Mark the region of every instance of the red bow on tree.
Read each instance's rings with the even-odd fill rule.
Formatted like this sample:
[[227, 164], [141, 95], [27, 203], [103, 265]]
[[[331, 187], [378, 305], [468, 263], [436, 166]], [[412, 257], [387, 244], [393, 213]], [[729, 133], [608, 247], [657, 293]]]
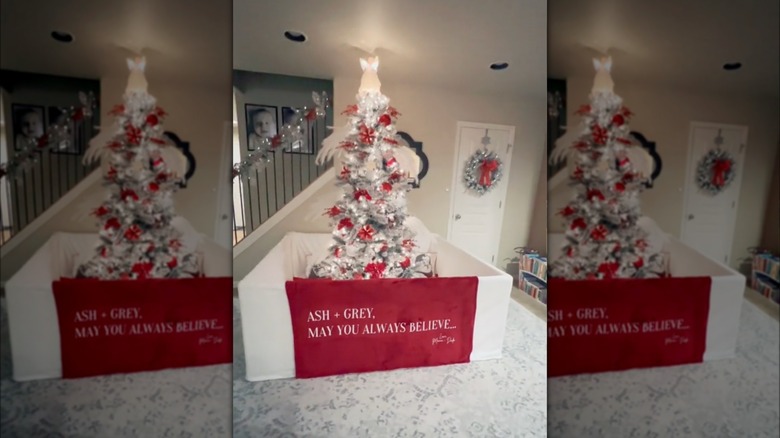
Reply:
[[385, 263], [379, 262], [371, 263], [366, 265], [365, 272], [370, 274], [372, 279], [382, 278], [384, 272], [386, 268]]
[[606, 262], [599, 265], [598, 269], [598, 273], [602, 274], [603, 278], [610, 279], [614, 277], [619, 267], [619, 264], [615, 262], [607, 263]]
[[731, 165], [731, 161], [727, 159], [718, 159], [717, 161], [716, 159], [712, 168], [713, 175], [712, 176], [712, 184], [718, 188], [722, 187], [725, 183], [725, 179], [726, 173], [730, 171]]
[[498, 169], [498, 161], [494, 159], [485, 159], [480, 166], [481, 175], [480, 176], [479, 184], [485, 187], [490, 187], [492, 184], [491, 178], [494, 171]]

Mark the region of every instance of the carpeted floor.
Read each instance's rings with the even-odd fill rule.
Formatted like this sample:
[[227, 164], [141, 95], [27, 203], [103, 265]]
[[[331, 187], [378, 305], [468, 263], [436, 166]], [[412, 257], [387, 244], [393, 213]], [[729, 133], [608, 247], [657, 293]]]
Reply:
[[230, 411], [231, 399], [231, 365], [223, 365], [76, 379], [58, 379], [18, 382], [11, 380], [11, 361], [4, 299], [0, 309], [2, 336], [0, 340], [0, 434], [3, 438], [20, 437], [113, 437], [230, 437], [232, 424]]
[[755, 304], [756, 300], [749, 297], [743, 302], [736, 357], [701, 364], [555, 378], [549, 380], [548, 397], [549, 437], [741, 437], [780, 437], [780, 329], [777, 318], [765, 310], [763, 303]]
[[536, 437], [547, 437], [546, 395], [546, 323], [513, 300], [510, 304], [503, 359], [466, 364], [358, 374], [312, 379], [291, 379], [249, 383], [245, 378], [240, 327], [236, 326], [234, 334], [234, 437]]

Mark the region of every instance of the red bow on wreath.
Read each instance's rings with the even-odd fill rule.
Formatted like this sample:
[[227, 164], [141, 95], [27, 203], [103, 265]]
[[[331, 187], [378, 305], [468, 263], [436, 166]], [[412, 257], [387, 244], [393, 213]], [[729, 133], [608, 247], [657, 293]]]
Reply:
[[481, 174], [480, 177], [479, 184], [485, 187], [488, 187], [492, 185], [492, 173], [498, 169], [498, 161], [494, 159], [484, 159], [480, 167]]
[[730, 171], [731, 165], [731, 161], [727, 159], [719, 159], [714, 162], [712, 169], [712, 184], [719, 188], [725, 185], [725, 179], [726, 173]]

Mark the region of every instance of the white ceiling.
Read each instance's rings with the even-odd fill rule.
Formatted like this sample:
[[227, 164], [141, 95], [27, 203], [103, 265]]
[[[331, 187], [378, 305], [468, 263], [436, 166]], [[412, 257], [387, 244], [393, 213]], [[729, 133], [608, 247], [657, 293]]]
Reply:
[[[609, 51], [613, 58], [613, 75], [618, 93], [621, 82], [656, 84], [707, 92], [778, 96], [780, 91], [780, 0], [684, 0], [627, 1], [615, 0], [549, 0], [549, 75], [553, 77], [592, 76], [593, 68], [590, 59], [600, 51]], [[742, 62], [742, 69], [732, 72], [723, 71], [722, 65], [728, 62]]]
[[[233, 12], [233, 64], [236, 69], [328, 79], [338, 76], [360, 76], [359, 56], [373, 49], [380, 59], [379, 77], [383, 83], [419, 84], [479, 93], [517, 96], [544, 95], [546, 85], [546, 22], [547, 2], [543, 0], [495, 0], [485, 1], [463, 0], [406, 0], [382, 1], [360, 0], [290, 0], [270, 2], [235, 0]], [[287, 29], [305, 33], [309, 39], [303, 44], [292, 43], [282, 36]], [[509, 68], [498, 72], [488, 69], [493, 62], [509, 62]]]
[[[231, 0], [143, 0], [121, 1], [89, 0], [67, 1], [45, 0], [0, 0], [0, 68], [87, 78], [98, 78], [117, 73], [124, 74], [127, 70], [125, 58], [140, 50], [147, 56], [147, 73], [158, 81], [167, 83], [172, 81], [215, 86], [227, 86], [230, 80]], [[71, 32], [76, 39], [68, 45], [57, 42], [49, 36], [54, 30]]]

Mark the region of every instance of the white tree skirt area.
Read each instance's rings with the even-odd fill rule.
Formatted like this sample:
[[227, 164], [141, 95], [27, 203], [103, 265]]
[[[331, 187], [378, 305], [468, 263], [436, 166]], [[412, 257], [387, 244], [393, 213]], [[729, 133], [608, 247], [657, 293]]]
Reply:
[[16, 382], [11, 379], [12, 374], [5, 300], [0, 305], [0, 325], [2, 332], [0, 343], [0, 434], [3, 438], [20, 437], [213, 437], [217, 438], [230, 437], [231, 429], [231, 368], [231, 364], [74, 379], [56, 379]]
[[[502, 358], [463, 364], [346, 375], [311, 379], [293, 379], [252, 382], [245, 380], [243, 349], [239, 323], [234, 328], [234, 360], [233, 389], [234, 437], [525, 437], [547, 437], [546, 323], [514, 301], [510, 301]], [[237, 301], [234, 312], [239, 313]]]
[[711, 361], [700, 364], [560, 377], [549, 380], [549, 437], [778, 437], [780, 430], [780, 401], [777, 396], [780, 383], [780, 333], [777, 321], [748, 300], [742, 306], [735, 358]]

